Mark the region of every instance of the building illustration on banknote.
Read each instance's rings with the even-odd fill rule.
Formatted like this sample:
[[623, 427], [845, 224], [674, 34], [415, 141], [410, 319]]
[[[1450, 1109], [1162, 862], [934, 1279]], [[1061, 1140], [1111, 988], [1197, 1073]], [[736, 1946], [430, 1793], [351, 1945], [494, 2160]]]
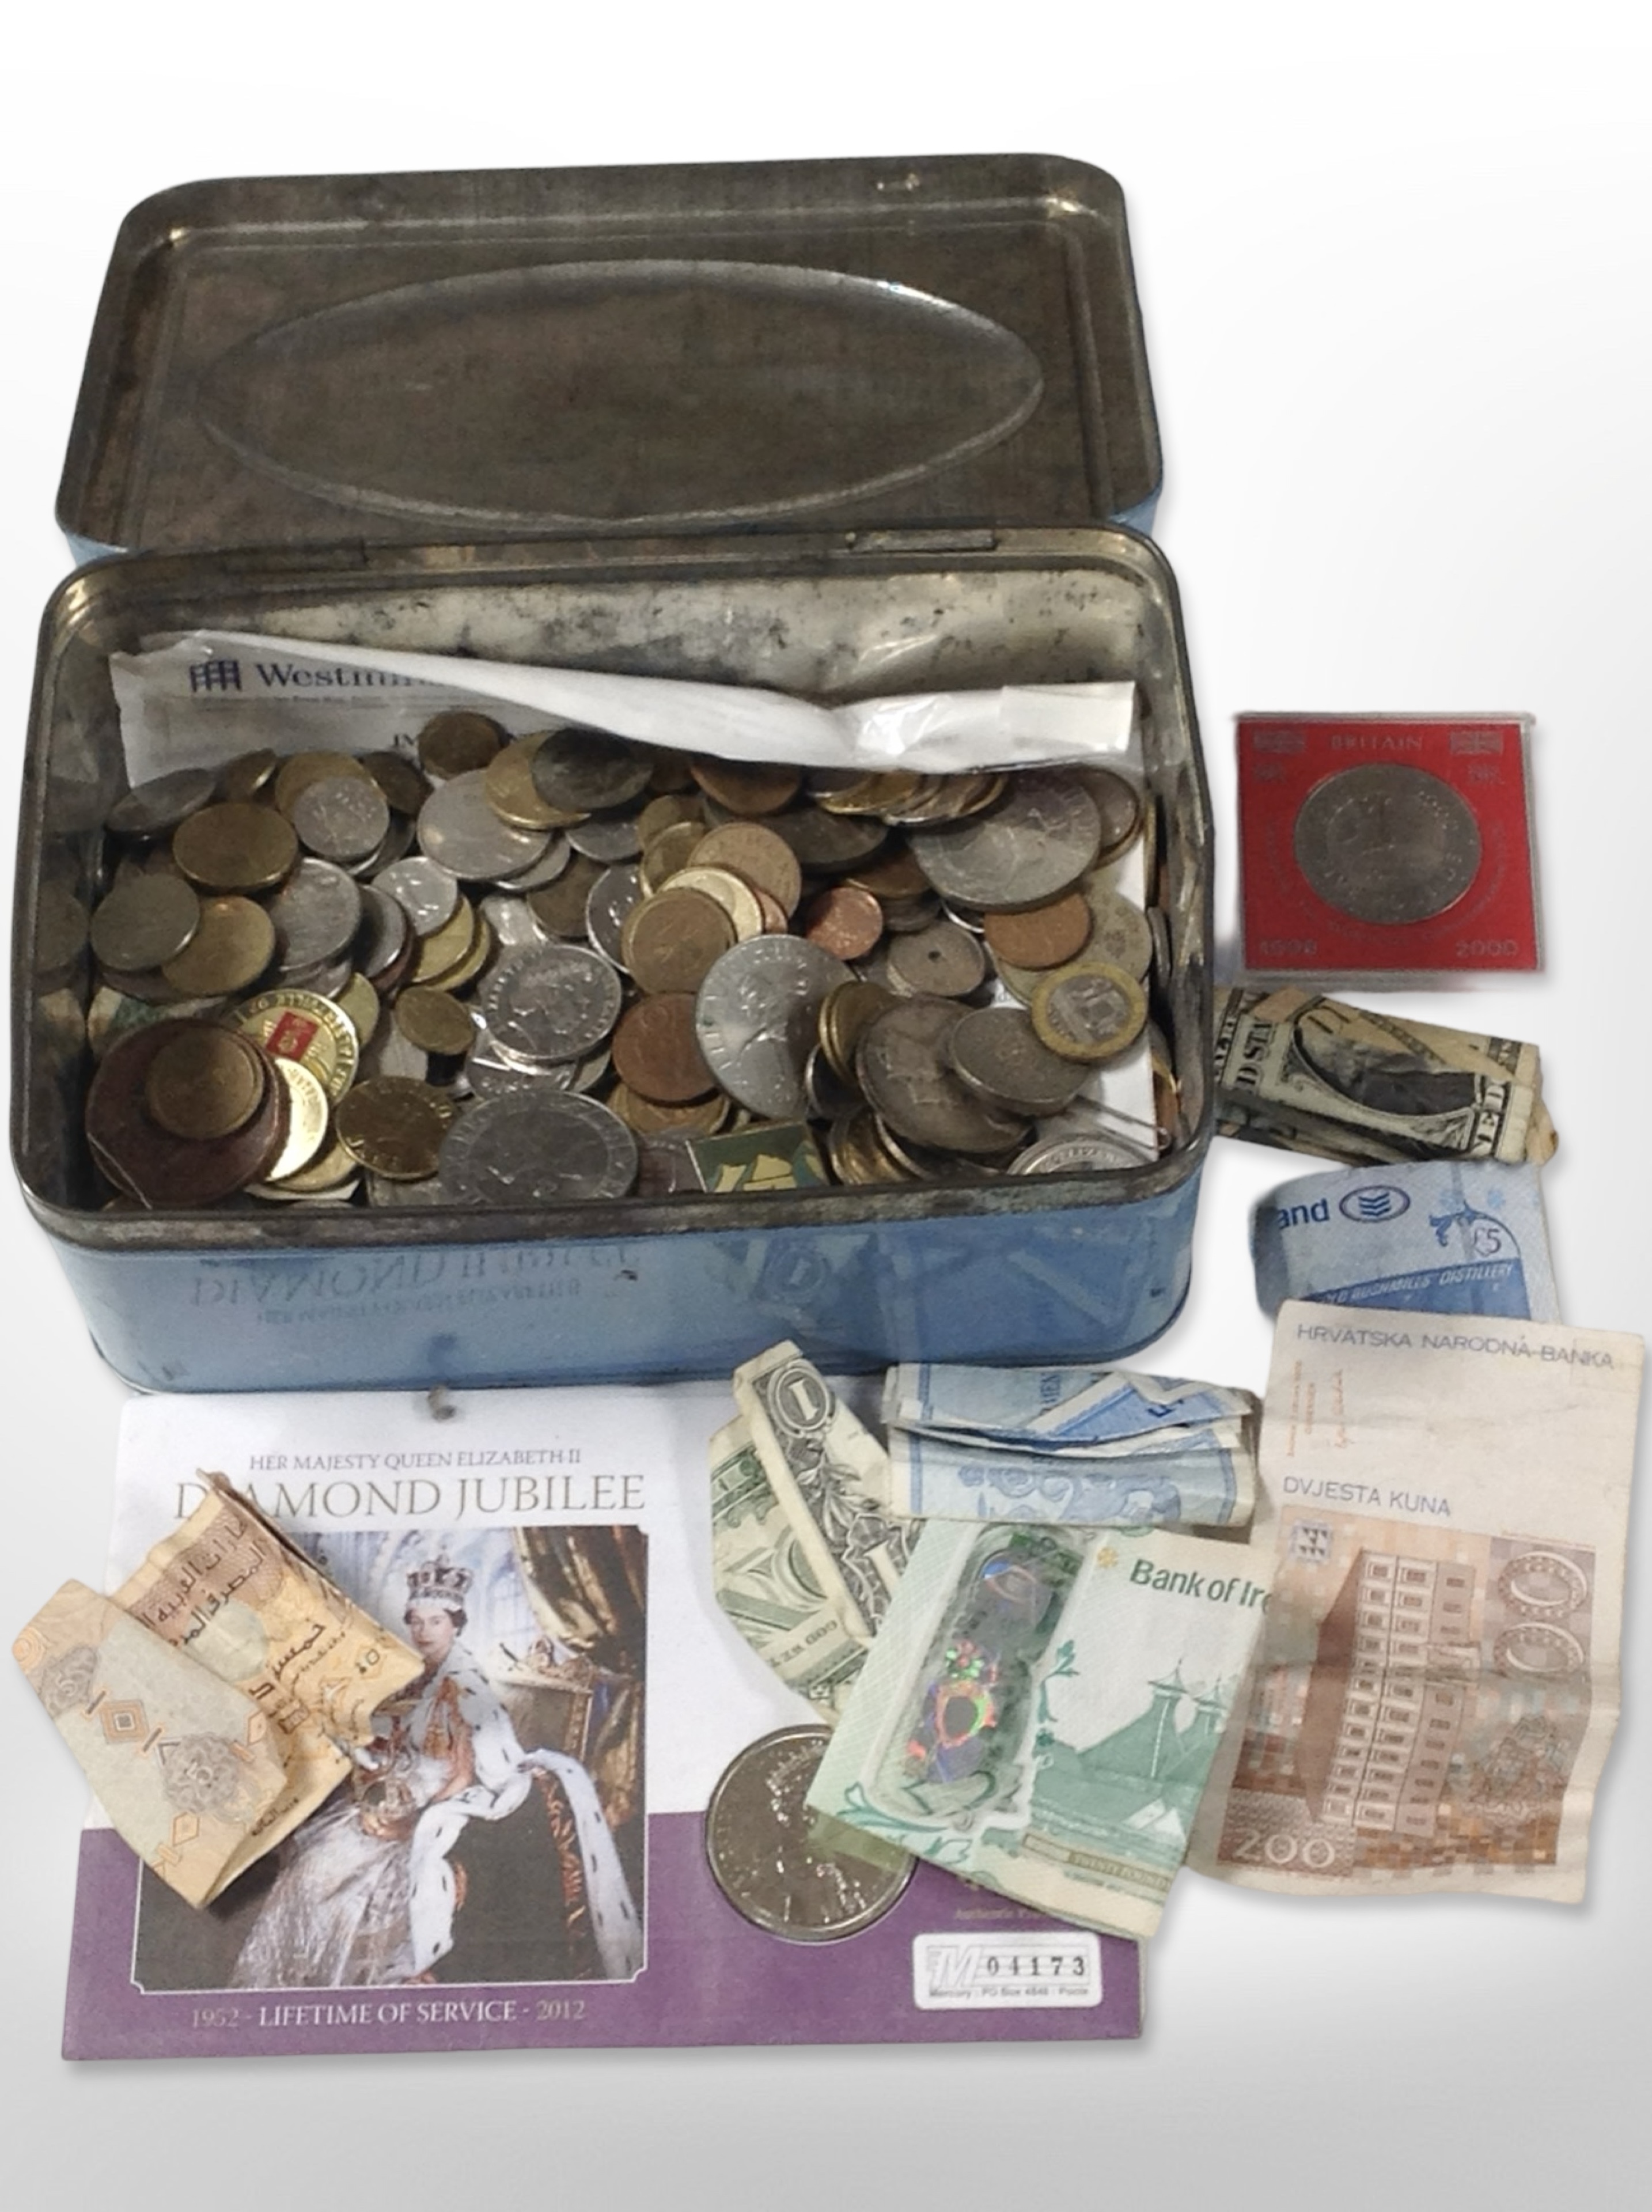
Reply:
[[1287, 1522], [1275, 1603], [1290, 1612], [1312, 1655], [1259, 1669], [1221, 1836], [1222, 1860], [1330, 1879], [1452, 1868], [1543, 1866], [1556, 1863], [1566, 1786], [1588, 1722], [1593, 1552], [1572, 1544], [1405, 1528], [1333, 1514]]

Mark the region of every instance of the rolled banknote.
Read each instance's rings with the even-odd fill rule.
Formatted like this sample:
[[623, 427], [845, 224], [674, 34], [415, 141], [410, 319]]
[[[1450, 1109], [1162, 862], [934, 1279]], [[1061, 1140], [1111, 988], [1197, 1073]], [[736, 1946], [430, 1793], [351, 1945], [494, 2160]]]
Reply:
[[68, 1581], [16, 1638], [13, 1654], [85, 1771], [112, 1825], [139, 1856], [191, 1905], [201, 1905], [218, 1893], [250, 1836], [282, 1800], [288, 1784], [275, 1734], [256, 1700], [219, 1679], [88, 1585]]
[[872, 1643], [906, 1565], [910, 1540], [907, 1524], [890, 1511], [888, 1456], [793, 1343], [781, 1342], [734, 1371], [735, 1399], [766, 1475], [822, 1595], [847, 1636], [860, 1644]]
[[1262, 1429], [1260, 1474], [1278, 1535], [1272, 1595], [1251, 1678], [1229, 1729], [1197, 1827], [1191, 1860], [1205, 1872], [1247, 1886], [1326, 1896], [1473, 1890], [1575, 1903], [1582, 1898], [1594, 1791], [1617, 1720], [1622, 1581], [1643, 1347], [1637, 1338], [1504, 1317], [1468, 1319], [1290, 1302], [1280, 1307]]
[[264, 1715], [287, 1777], [283, 1792], [249, 1826], [243, 1842], [225, 1864], [219, 1887], [268, 1850], [319, 1804], [352, 1769], [351, 1752], [372, 1741], [375, 1708], [424, 1672], [419, 1655], [355, 1605], [275, 1527], [219, 1477], [209, 1477], [209, 1494], [185, 1522], [155, 1547], [113, 1595], [115, 1603], [210, 1673], [251, 1698]]
[[828, 1721], [836, 1719], [865, 1656], [865, 1644], [851, 1636], [814, 1576], [808, 1553], [780, 1503], [744, 1419], [736, 1419], [713, 1437], [710, 1448], [714, 1581], [718, 1601], [746, 1642], [785, 1683], [809, 1700]]
[[827, 1813], [1015, 1899], [1085, 1924], [1141, 1937], [1152, 1935], [1183, 1853], [1206, 1773], [1263, 1615], [1266, 1541], [1201, 1537], [1158, 1529], [1121, 1532], [937, 1522], [927, 1523], [816, 1777], [809, 1802]]
[[1252, 1218], [1252, 1245], [1260, 1304], [1271, 1314], [1288, 1297], [1340, 1305], [1559, 1320], [1537, 1168], [1525, 1164], [1442, 1160], [1303, 1176], [1281, 1186], [1258, 1202]]
[[1540, 1063], [1537, 1047], [1379, 1013], [1291, 988], [1266, 992], [1230, 988], [1216, 993], [1214, 1065], [1219, 1127], [1226, 1133], [1354, 1161], [1445, 1158], [1510, 1161], [1546, 1158], [1553, 1149], [1553, 1130], [1540, 1106]]
[[1061, 1522], [1093, 1527], [1177, 1524], [1197, 1527], [1240, 1526], [1249, 1518], [1254, 1502], [1254, 1447], [1249, 1425], [1233, 1421], [1206, 1431], [1172, 1432], [1108, 1449], [1105, 1456], [1021, 1450], [956, 1434], [890, 1430], [890, 1502], [896, 1510], [921, 1518]]
[[1009, 1367], [909, 1363], [890, 1368], [885, 1382], [883, 1412], [886, 1425], [960, 1431], [975, 1437], [1053, 1447], [1107, 1444], [1230, 1418], [1254, 1417], [1257, 1401], [1249, 1393], [1233, 1388], [1152, 1376], [1122, 1370], [1073, 1365]]

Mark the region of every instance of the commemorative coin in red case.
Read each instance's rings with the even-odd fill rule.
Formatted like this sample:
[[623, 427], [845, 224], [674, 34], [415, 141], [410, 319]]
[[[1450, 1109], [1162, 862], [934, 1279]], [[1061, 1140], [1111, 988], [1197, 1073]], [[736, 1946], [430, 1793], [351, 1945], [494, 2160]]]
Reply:
[[1540, 964], [1528, 768], [1529, 716], [1338, 715], [1254, 713], [1237, 717], [1242, 947], [1246, 972], [1260, 977], [1306, 975], [1377, 984], [1459, 972], [1530, 971]]

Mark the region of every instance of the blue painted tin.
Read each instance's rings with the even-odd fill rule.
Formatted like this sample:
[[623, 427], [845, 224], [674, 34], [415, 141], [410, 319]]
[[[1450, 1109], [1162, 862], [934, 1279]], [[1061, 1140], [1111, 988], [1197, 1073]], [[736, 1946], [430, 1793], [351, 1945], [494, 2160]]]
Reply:
[[[174, 1390], [493, 1384], [718, 1373], [787, 1334], [827, 1364], [1123, 1356], [1163, 1330], [1185, 1296], [1200, 1167], [1209, 1136], [1209, 816], [1175, 581], [1151, 542], [1108, 518], [1151, 505], [1159, 465], [1120, 194], [1097, 171], [1038, 156], [981, 160], [246, 182], [183, 188], [133, 212], [116, 245], [65, 471], [59, 520], [83, 545], [149, 547], [80, 569], [46, 610], [25, 774], [15, 947], [13, 1150], [28, 1204], [52, 1240], [106, 1358], [140, 1386]], [[58, 933], [66, 902], [100, 895], [105, 815], [126, 783], [107, 656], [193, 626], [776, 687], [835, 702], [892, 690], [1130, 678], [1138, 683], [1172, 969], [1156, 1009], [1181, 1085], [1175, 1142], [1155, 1164], [1110, 1173], [725, 1197], [689, 1195], [537, 1212], [233, 1206], [191, 1215], [112, 1210], [81, 1134], [89, 974]]]

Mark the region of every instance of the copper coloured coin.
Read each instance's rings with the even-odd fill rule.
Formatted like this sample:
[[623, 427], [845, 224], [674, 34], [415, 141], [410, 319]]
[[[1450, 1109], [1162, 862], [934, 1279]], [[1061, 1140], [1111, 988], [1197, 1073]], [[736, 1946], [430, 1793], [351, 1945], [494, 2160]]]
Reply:
[[693, 852], [695, 866], [715, 866], [732, 871], [760, 892], [767, 891], [787, 916], [795, 909], [801, 894], [802, 878], [800, 863], [785, 841], [757, 822], [740, 821], [719, 826], [707, 833]]
[[263, 1099], [246, 1126], [222, 1139], [202, 1141], [177, 1136], [159, 1126], [147, 1109], [145, 1092], [150, 1067], [188, 1024], [165, 1020], [128, 1035], [110, 1048], [93, 1079], [87, 1099], [86, 1127], [88, 1146], [105, 1174], [121, 1189], [149, 1207], [191, 1207], [213, 1204], [264, 1176], [285, 1142], [288, 1119], [288, 1093], [273, 1070], [267, 1070]]
[[884, 909], [872, 890], [841, 883], [817, 894], [805, 908], [801, 918], [803, 935], [837, 957], [848, 962], [863, 957], [875, 947], [884, 932]]
[[802, 771], [797, 768], [774, 764], [738, 763], [713, 758], [695, 758], [690, 763], [690, 774], [701, 790], [731, 813], [743, 817], [762, 817], [777, 813], [797, 794], [802, 781]]
[[647, 994], [695, 991], [715, 961], [736, 942], [734, 924], [725, 908], [702, 890], [670, 887], [636, 905], [626, 918], [622, 934], [622, 957], [639, 988]]
[[143, 1093], [146, 1109], [157, 1126], [172, 1135], [196, 1141], [219, 1140], [246, 1127], [263, 1103], [270, 1065], [251, 1040], [215, 1024], [190, 1022], [168, 1024], [173, 1030], [149, 1065]]
[[685, 1104], [707, 1097], [716, 1089], [715, 1080], [702, 1054], [695, 1034], [695, 1000], [685, 991], [646, 998], [637, 1002], [622, 1017], [612, 1036], [613, 1066], [624, 1084], [643, 1098], [663, 1104]]
[[984, 918], [984, 936], [994, 957], [1017, 967], [1041, 970], [1066, 964], [1077, 957], [1089, 942], [1093, 927], [1090, 906], [1082, 891], [1075, 890], [1042, 906], [1014, 912], [989, 912]]

